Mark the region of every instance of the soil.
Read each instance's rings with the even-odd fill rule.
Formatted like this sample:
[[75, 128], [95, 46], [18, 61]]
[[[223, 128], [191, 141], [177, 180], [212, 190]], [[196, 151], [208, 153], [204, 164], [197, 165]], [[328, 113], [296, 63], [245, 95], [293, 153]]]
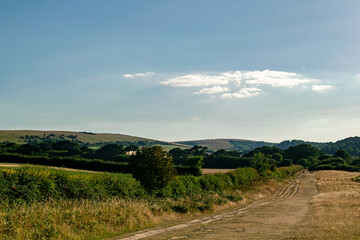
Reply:
[[318, 192], [315, 181], [315, 174], [306, 173], [301, 175], [295, 180], [279, 189], [273, 196], [252, 203], [248, 206], [221, 213], [217, 213], [212, 215], [192, 220], [185, 223], [175, 225], [170, 227], [150, 230], [141, 232], [129, 237], [117, 239], [130, 240], [146, 239], [148, 240], [177, 239], [189, 239], [193, 240], [200, 239], [221, 239], [225, 240], [232, 239], [292, 239], [293, 233], [296, 232], [297, 225], [304, 219], [310, 208], [310, 201], [314, 195]]

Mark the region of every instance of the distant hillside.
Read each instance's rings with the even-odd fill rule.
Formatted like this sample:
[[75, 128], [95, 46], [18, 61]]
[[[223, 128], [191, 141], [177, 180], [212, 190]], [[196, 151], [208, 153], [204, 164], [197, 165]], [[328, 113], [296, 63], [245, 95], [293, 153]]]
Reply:
[[234, 150], [246, 152], [250, 151], [258, 147], [267, 146], [273, 146], [284, 150], [292, 146], [295, 146], [304, 143], [309, 144], [328, 154], [334, 154], [337, 150], [341, 149], [345, 150], [349, 153], [354, 156], [360, 156], [360, 137], [351, 137], [335, 142], [308, 142], [301, 140], [287, 140], [280, 143], [274, 143], [261, 141], [257, 141], [238, 139], [211, 139], [203, 140], [181, 141], [176, 143], [184, 144], [193, 146], [198, 145], [206, 147], [215, 150], [219, 149]]
[[324, 145], [321, 149], [324, 152], [330, 154], [334, 154], [337, 150], [342, 149], [346, 151], [350, 154], [354, 156], [360, 156], [360, 137], [355, 136], [357, 137], [351, 137], [341, 140], [338, 141], [334, 143], [328, 143]]
[[6, 142], [25, 143], [41, 141], [48, 140], [67, 140], [74, 141], [81, 144], [92, 146], [99, 146], [103, 145], [107, 143], [117, 143], [125, 145], [129, 145], [134, 144], [142, 146], [163, 145], [165, 149], [170, 149], [176, 147], [187, 147], [180, 144], [173, 143], [138, 137], [121, 134], [100, 133], [84, 132], [60, 131], [48, 131], [26, 130], [0, 130], [0, 142]]
[[194, 146], [197, 145], [207, 147], [214, 150], [219, 149], [236, 150], [246, 152], [250, 151], [255, 148], [265, 146], [265, 145], [272, 146], [276, 144], [262, 141], [243, 140], [241, 139], [208, 139], [206, 140], [202, 140], [184, 141], [176, 142], [176, 143]]

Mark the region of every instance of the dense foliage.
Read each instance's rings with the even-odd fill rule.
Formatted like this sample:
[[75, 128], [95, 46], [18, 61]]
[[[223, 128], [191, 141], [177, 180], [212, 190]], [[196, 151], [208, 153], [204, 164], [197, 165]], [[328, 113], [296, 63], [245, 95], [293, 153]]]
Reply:
[[[197, 176], [201, 174], [201, 167], [208, 168], [214, 168], [233, 169], [241, 167], [253, 167], [256, 154], [262, 153], [268, 161], [272, 167], [290, 166], [293, 164], [298, 164], [313, 170], [326, 169], [332, 169], [354, 171], [359, 171], [360, 167], [359, 158], [344, 150], [349, 148], [353, 153], [358, 151], [357, 144], [359, 138], [355, 137], [335, 143], [332, 147], [334, 153], [328, 154], [311, 144], [308, 144], [301, 141], [289, 141], [281, 142], [282, 146], [291, 146], [286, 149], [282, 149], [275, 146], [262, 146], [254, 149], [245, 154], [239, 151], [221, 149], [214, 152], [205, 147], [197, 146], [187, 149], [174, 148], [167, 153], [172, 157], [177, 173], [181, 175], [189, 174]], [[59, 141], [48, 140], [43, 142], [29, 143], [22, 145], [11, 143], [6, 143], [0, 144], [0, 161], [5, 162], [38, 164], [52, 166], [63, 166], [73, 168], [100, 171], [129, 173], [130, 171], [128, 164], [130, 160], [131, 155], [140, 154], [142, 158], [146, 156], [141, 155], [141, 149], [137, 146], [133, 145], [125, 146], [117, 144], [108, 144], [96, 149], [93, 149], [86, 146], [82, 146], [75, 142], [63, 140]], [[338, 149], [339, 146], [344, 146], [345, 149]], [[301, 143], [294, 146], [293, 143]]]
[[176, 171], [172, 162], [172, 158], [161, 147], [155, 146], [153, 147], [146, 147], [142, 148], [142, 150], [131, 156], [130, 167], [132, 173], [135, 178], [139, 180], [145, 188], [153, 190], [156, 189], [160, 189], [166, 186], [175, 176]]
[[179, 176], [171, 178], [169, 182], [161, 188], [153, 189], [150, 190], [139, 181], [129, 175], [121, 174], [99, 173], [80, 173], [46, 169], [34, 167], [30, 168], [4, 169], [0, 170], [0, 198], [3, 203], [14, 203], [23, 202], [30, 203], [40, 201], [63, 199], [91, 199], [100, 200], [112, 197], [133, 198], [144, 198], [152, 196], [155, 193], [158, 197], [176, 199], [183, 197], [198, 195], [208, 192], [215, 192], [223, 195], [225, 190], [246, 188], [251, 183], [259, 179], [272, 178], [281, 179], [292, 175], [302, 169], [300, 166], [291, 166], [293, 167], [280, 168], [273, 172], [268, 171], [262, 175], [252, 168], [240, 168], [228, 173], [223, 173], [199, 176], [199, 177], [189, 176]]

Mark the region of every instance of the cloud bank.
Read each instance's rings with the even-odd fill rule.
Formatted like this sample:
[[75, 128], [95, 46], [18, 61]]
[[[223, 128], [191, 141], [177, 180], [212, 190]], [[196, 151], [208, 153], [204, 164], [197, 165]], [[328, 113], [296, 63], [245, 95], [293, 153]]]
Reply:
[[232, 71], [215, 74], [188, 74], [171, 78], [161, 82], [160, 84], [175, 87], [183, 87], [190, 88], [206, 87], [194, 92], [194, 94], [217, 94], [223, 99], [242, 98], [246, 98], [260, 95], [263, 91], [262, 86], [270, 86], [274, 88], [281, 87], [285, 88], [306, 87], [310, 85], [313, 91], [319, 92], [331, 89], [333, 87], [329, 85], [321, 85], [322, 80], [307, 77], [301, 74], [290, 72], [267, 70], [262, 71]]

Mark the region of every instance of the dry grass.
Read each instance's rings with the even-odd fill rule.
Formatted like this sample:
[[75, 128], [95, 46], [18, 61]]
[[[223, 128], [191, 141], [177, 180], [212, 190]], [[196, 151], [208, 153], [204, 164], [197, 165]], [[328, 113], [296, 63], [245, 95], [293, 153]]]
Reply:
[[[31, 205], [21, 204], [10, 207], [0, 203], [0, 239], [101, 239], [160, 225], [166, 225], [170, 223], [188, 219], [195, 215], [202, 214], [199, 212], [177, 213], [171, 210], [169, 206], [189, 203], [193, 205], [193, 200], [189, 199], [180, 199], [176, 201], [168, 199], [149, 199], [145, 200], [135, 199], [128, 200], [119, 198], [114, 198], [103, 201], [91, 200], [66, 200], [35, 203]], [[246, 205], [255, 200], [268, 196], [277, 189], [280, 183], [272, 180], [264, 184], [259, 182], [254, 184], [246, 191], [235, 193], [242, 196], [244, 200], [237, 202], [229, 202], [218, 205], [214, 204], [211, 211], [206, 211], [205, 213], [221, 211], [238, 206]], [[220, 197], [215, 194], [213, 197]]]
[[55, 202], [37, 203], [30, 206], [21, 204], [9, 209], [5, 206], [1, 206], [0, 213], [0, 239], [90, 239], [107, 237], [124, 232], [133, 231], [160, 223], [165, 219], [175, 219], [176, 213], [166, 213], [159, 211], [151, 211], [151, 208], [155, 207], [139, 200], [110, 199], [105, 201], [80, 200], [80, 201], [71, 200]]
[[352, 180], [355, 177], [360, 175], [360, 173], [353, 173], [341, 171], [321, 171], [316, 173], [316, 179], [319, 192], [313, 199], [311, 203], [311, 211], [306, 219], [300, 225], [297, 231], [296, 238], [301, 239], [360, 239], [360, 183]]
[[99, 171], [94, 171], [78, 169], [69, 168], [61, 167], [56, 167], [40, 165], [24, 164], [3, 163], [0, 163], [0, 168], [11, 168], [28, 167], [34, 167], [44, 169], [44, 170], [49, 169], [53, 169], [66, 171], [75, 172], [93, 173], [104, 173]]
[[201, 169], [203, 175], [208, 174], [221, 173], [225, 173], [236, 170], [234, 169]]

